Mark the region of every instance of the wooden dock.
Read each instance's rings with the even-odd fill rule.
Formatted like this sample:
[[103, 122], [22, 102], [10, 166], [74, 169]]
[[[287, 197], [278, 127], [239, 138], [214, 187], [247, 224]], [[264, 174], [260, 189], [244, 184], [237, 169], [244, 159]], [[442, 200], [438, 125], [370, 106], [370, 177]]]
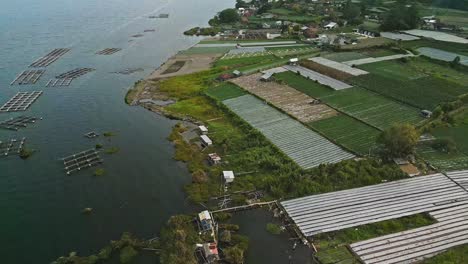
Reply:
[[16, 85], [14, 84], [23, 85], [35, 84], [45, 72], [44, 70], [26, 70], [17, 75], [16, 78], [9, 84], [11, 85]]
[[71, 50], [67, 48], [59, 48], [53, 50], [44, 56], [38, 59], [32, 63], [29, 67], [46, 67], [48, 66], [57, 60], [62, 56]]
[[0, 142], [0, 157], [6, 157], [10, 155], [19, 155], [23, 149], [25, 144], [26, 138], [22, 138], [21, 140], [13, 139], [11, 139], [5, 142], [1, 141]]
[[107, 48], [97, 52], [96, 54], [99, 55], [110, 55], [120, 51], [122, 50], [119, 48]]
[[229, 212], [235, 212], [240, 211], [249, 210], [257, 208], [268, 205], [276, 204], [277, 203], [276, 199], [275, 201], [265, 202], [254, 203], [246, 205], [239, 206], [221, 209], [219, 210], [212, 211], [213, 215], [214, 213]]
[[9, 112], [24, 111], [30, 107], [37, 99], [44, 92], [40, 91], [34, 91], [32, 92], [19, 92], [14, 96], [6, 103], [2, 106], [0, 108], [0, 112]]
[[62, 159], [67, 176], [68, 175], [100, 164], [104, 161], [99, 157], [99, 152], [94, 149], [90, 149], [62, 158]]
[[25, 128], [26, 127], [31, 123], [35, 123], [38, 118], [34, 117], [22, 116], [18, 116], [20, 117], [11, 118], [7, 120], [0, 122], [0, 128], [17, 131], [21, 128]]

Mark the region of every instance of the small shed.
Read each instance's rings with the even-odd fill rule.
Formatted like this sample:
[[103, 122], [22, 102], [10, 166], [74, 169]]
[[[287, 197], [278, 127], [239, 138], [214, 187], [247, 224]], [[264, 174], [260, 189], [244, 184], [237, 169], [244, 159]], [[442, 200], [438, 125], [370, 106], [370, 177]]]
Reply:
[[219, 256], [217, 245], [215, 242], [210, 242], [212, 243], [204, 243], [203, 246], [203, 250], [205, 258], [208, 262], [209, 263], [214, 263], [218, 261], [220, 259]]
[[200, 137], [202, 145], [206, 147], [209, 146], [211, 146], [213, 143], [211, 139], [207, 136], [205, 135], [201, 135]]
[[297, 58], [291, 58], [289, 61], [289, 65], [297, 65], [299, 61], [299, 59]]
[[212, 165], [217, 165], [221, 163], [221, 157], [216, 153], [211, 153], [209, 154], [208, 155], [209, 159], [209, 163]]
[[238, 70], [234, 70], [232, 74], [237, 77], [241, 76], [242, 74], [243, 73]]
[[197, 127], [199, 128], [199, 130], [202, 135], [206, 135], [208, 132], [208, 128], [206, 126], [202, 125]]
[[206, 210], [201, 212], [198, 215], [198, 220], [200, 224], [201, 230], [204, 231], [211, 230], [213, 221], [212, 222], [211, 214], [209, 213], [210, 212]]
[[421, 113], [422, 116], [426, 118], [431, 118], [432, 114], [432, 112], [428, 110], [422, 110]]
[[329, 22], [328, 24], [323, 27], [328, 30], [337, 28], [338, 26], [339, 25], [335, 22]]
[[233, 182], [235, 178], [234, 173], [233, 171], [223, 171], [223, 176], [225, 183], [231, 183]]
[[261, 81], [268, 82], [272, 80], [273, 73], [269, 72], [268, 72], [264, 74], [260, 77], [260, 79]]

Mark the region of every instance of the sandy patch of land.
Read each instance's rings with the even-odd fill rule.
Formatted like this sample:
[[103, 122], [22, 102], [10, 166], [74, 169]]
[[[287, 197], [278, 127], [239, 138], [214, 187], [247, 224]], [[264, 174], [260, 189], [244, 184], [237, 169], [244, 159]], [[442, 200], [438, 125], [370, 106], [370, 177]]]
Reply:
[[236, 78], [231, 81], [248, 91], [264, 99], [268, 102], [281, 109], [292, 116], [305, 123], [311, 122], [331, 117], [338, 114], [335, 110], [307, 95], [298, 91], [295, 89], [286, 85], [282, 85], [274, 82], [264, 82], [260, 81], [261, 73]]
[[212, 63], [219, 57], [223, 54], [195, 54], [187, 55], [179, 54], [174, 56], [168, 60], [160, 67], [151, 74], [147, 79], [159, 79], [177, 76], [188, 74], [201, 71], [210, 69]]

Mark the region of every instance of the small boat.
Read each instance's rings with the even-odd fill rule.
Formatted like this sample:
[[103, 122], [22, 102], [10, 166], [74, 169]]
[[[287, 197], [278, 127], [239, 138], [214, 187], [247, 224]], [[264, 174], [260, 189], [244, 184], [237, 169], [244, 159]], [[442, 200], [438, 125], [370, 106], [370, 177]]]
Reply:
[[84, 208], [82, 211], [83, 214], [90, 214], [93, 210], [93, 208], [91, 208], [87, 207], [89, 208]]

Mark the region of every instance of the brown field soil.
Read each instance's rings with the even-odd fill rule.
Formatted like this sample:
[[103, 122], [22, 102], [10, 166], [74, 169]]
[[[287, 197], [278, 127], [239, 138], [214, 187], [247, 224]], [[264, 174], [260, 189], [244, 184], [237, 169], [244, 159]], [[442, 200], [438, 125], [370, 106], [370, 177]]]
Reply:
[[186, 61], [182, 60], [177, 60], [177, 61], [170, 65], [162, 74], [164, 75], [177, 72], [186, 64]]
[[260, 73], [234, 79], [231, 81], [246, 90], [265, 100], [280, 109], [304, 123], [311, 122], [331, 117], [337, 115], [337, 112], [333, 109], [322, 103], [314, 104], [314, 98], [302, 93], [291, 87], [273, 82], [264, 82], [260, 81], [261, 74]]
[[210, 69], [213, 62], [215, 62], [217, 58], [223, 54], [192, 54], [188, 55], [178, 54], [171, 58], [164, 64], [159, 68], [152, 73], [147, 79], [159, 79], [177, 76], [188, 74]]

